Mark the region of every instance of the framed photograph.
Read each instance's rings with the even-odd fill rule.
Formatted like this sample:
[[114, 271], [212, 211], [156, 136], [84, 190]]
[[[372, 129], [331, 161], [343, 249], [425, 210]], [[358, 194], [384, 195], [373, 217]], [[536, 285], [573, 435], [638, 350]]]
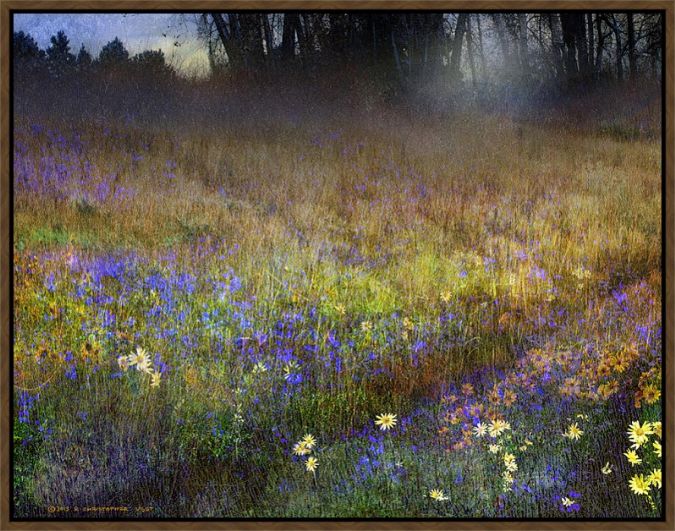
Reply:
[[513, 2], [313, 2], [1, 0], [0, 5], [2, 85], [0, 340], [1, 412], [0, 529], [126, 529], [361, 528], [675, 529], [673, 451], [673, 43], [674, 1]]

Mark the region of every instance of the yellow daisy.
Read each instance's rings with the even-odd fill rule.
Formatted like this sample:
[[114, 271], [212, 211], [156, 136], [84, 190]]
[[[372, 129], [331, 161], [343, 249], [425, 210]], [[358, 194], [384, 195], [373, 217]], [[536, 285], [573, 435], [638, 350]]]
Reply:
[[129, 366], [136, 366], [137, 370], [145, 372], [148, 372], [150, 368], [150, 360], [148, 356], [146, 351], [141, 347], [137, 347], [136, 352], [131, 354], [128, 359], [129, 363]]
[[129, 367], [129, 357], [125, 356], [119, 356], [117, 359], [118, 364], [121, 369], [126, 372]]
[[602, 474], [607, 475], [611, 474], [612, 472], [612, 467], [608, 461], [601, 470]]
[[486, 435], [488, 429], [486, 425], [481, 422], [477, 422], [479, 423], [473, 428], [473, 432], [475, 436], [480, 438]]
[[306, 434], [301, 441], [307, 448], [311, 449], [315, 446], [316, 442], [316, 440], [313, 435], [309, 434]]
[[623, 453], [624, 454], [628, 460], [631, 465], [633, 466], [642, 462], [641, 458], [638, 455], [634, 450], [630, 449]]
[[648, 404], [652, 404], [656, 403], [659, 399], [661, 395], [661, 391], [652, 385], [648, 385], [642, 390], [642, 394], [644, 401]]
[[391, 429], [396, 425], [397, 421], [396, 414], [387, 413], [376, 416], [375, 425], [379, 426], [381, 430], [385, 431]]
[[439, 489], [432, 489], [431, 491], [430, 489], [428, 496], [432, 499], [436, 501], [445, 501], [449, 499], [444, 493], [443, 490]]
[[660, 442], [658, 441], [653, 441], [652, 445], [654, 449], [655, 454], [660, 458], [662, 457], [662, 446]]
[[314, 458], [316, 457], [310, 456], [305, 463], [306, 471], [314, 473], [319, 464], [318, 459]]
[[659, 421], [655, 421], [650, 424], [651, 429], [656, 436], [660, 439], [662, 434], [662, 423]]
[[650, 485], [653, 485], [660, 489], [662, 488], [662, 473], [661, 469], [654, 469], [647, 479], [649, 481]]
[[307, 445], [302, 441], [297, 443], [293, 446], [293, 453], [296, 455], [301, 456], [309, 454], [311, 452], [311, 448], [307, 447]]
[[159, 387], [160, 384], [161, 374], [162, 373], [155, 371], [149, 373], [151, 377], [151, 387]]
[[499, 419], [492, 421], [488, 427], [488, 431], [489, 435], [493, 438], [497, 437], [505, 431], [510, 429], [511, 427], [509, 423]]
[[641, 425], [639, 421], [635, 421], [631, 423], [627, 432], [630, 440], [634, 443], [633, 447], [637, 449], [648, 440], [648, 436], [654, 433], [652, 429], [651, 425], [648, 421]]
[[640, 495], [648, 495], [649, 491], [650, 481], [640, 474], [633, 476], [629, 482], [629, 485], [633, 493]]
[[567, 430], [563, 435], [563, 436], [568, 438], [572, 440], [578, 440], [584, 433], [579, 427], [576, 422], [570, 425]]

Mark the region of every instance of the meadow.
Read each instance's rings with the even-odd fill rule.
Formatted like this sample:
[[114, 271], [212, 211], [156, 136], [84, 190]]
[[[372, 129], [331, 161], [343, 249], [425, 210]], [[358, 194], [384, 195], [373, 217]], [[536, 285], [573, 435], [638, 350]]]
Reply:
[[535, 118], [476, 108], [447, 113], [407, 114], [383, 107], [316, 115], [307, 111], [262, 121], [263, 106], [250, 111], [256, 118], [226, 121], [204, 115], [152, 124], [125, 117], [90, 119], [18, 111], [14, 127], [14, 496], [16, 517], [210, 517], [653, 518], [661, 515], [661, 158], [659, 97], [619, 86], [613, 97], [587, 94]]

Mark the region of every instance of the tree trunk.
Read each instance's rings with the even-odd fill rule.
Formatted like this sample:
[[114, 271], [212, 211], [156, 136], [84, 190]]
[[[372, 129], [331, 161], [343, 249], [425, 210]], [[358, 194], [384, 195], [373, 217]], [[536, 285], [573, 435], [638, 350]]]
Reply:
[[509, 44], [504, 31], [504, 27], [502, 18], [502, 14], [497, 13], [492, 15], [495, 27], [502, 52], [503, 62], [507, 69], [511, 69], [511, 55], [510, 51]]
[[479, 48], [479, 53], [483, 78], [487, 77], [487, 69], [483, 42], [481, 24], [481, 15], [477, 13], [476, 17], [478, 34]]
[[469, 15], [467, 19], [467, 50], [472, 79], [472, 83], [475, 89], [477, 84], [477, 80], [475, 63], [472, 31], [471, 22], [471, 15]]
[[556, 77], [563, 80], [565, 72], [565, 66], [563, 60], [565, 56], [565, 52], [559, 15], [554, 13], [548, 14], [548, 22], [551, 33], [551, 52], [553, 60], [552, 60], [556, 73]]
[[627, 40], [629, 63], [629, 75], [630, 79], [634, 79], [636, 76], [637, 70], [635, 46], [635, 38], [634, 17], [632, 12], [627, 12]]
[[594, 39], [594, 30], [592, 14], [587, 12], [586, 18], [588, 38], [588, 57], [589, 69], [592, 76], [595, 77], [595, 65], [594, 54], [595, 50]]
[[596, 17], [596, 28], [598, 36], [596, 48], [595, 67], [596, 73], [600, 74], [602, 70], [602, 66], [604, 47], [605, 36], [604, 35], [602, 25], [602, 16], [598, 14]]
[[456, 29], [452, 44], [452, 50], [450, 66], [450, 73], [452, 80], [458, 80], [460, 75], [461, 57], [464, 36], [466, 29], [467, 13], [460, 13], [458, 16]]
[[576, 34], [574, 25], [574, 14], [565, 12], [560, 14], [560, 20], [561, 24], [563, 41], [565, 46], [565, 66], [568, 79], [577, 78], [579, 71], [579, 66], [577, 60], [577, 51]]
[[527, 78], [529, 78], [530, 70], [528, 51], [528, 37], [527, 33], [528, 29], [527, 24], [527, 15], [524, 13], [518, 13], [517, 15], [519, 34], [518, 38], [521, 73]]
[[620, 29], [617, 22], [615, 15], [611, 13], [612, 23], [611, 25], [614, 32], [615, 39], [616, 53], [616, 61], [617, 77], [619, 81], [624, 80], [623, 59], [623, 46]]
[[243, 63], [241, 49], [235, 37], [228, 27], [221, 13], [211, 13], [218, 34], [227, 54], [228, 62], [233, 69], [240, 69]]
[[587, 78], [590, 74], [590, 70], [589, 53], [587, 41], [585, 18], [583, 14], [575, 14], [574, 18], [575, 26], [575, 40], [576, 40], [579, 53], [579, 65], [582, 77]]
[[272, 32], [270, 26], [268, 15], [266, 13], [260, 15], [265, 37], [265, 44], [266, 54], [268, 58], [271, 58], [274, 45]]

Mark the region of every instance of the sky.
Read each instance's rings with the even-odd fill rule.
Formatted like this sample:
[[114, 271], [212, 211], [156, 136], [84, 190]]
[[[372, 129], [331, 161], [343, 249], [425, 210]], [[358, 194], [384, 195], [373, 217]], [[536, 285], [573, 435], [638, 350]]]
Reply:
[[205, 73], [208, 69], [208, 59], [204, 45], [196, 39], [196, 14], [181, 14], [177, 13], [163, 14], [134, 14], [54, 13], [44, 14], [25, 13], [14, 15], [14, 31], [23, 31], [31, 34], [41, 48], [46, 49], [50, 43], [50, 37], [63, 29], [70, 40], [71, 50], [76, 55], [82, 44], [95, 58], [103, 45], [117, 37], [122, 41], [131, 55], [147, 49], [161, 49], [170, 63], [185, 73]]

